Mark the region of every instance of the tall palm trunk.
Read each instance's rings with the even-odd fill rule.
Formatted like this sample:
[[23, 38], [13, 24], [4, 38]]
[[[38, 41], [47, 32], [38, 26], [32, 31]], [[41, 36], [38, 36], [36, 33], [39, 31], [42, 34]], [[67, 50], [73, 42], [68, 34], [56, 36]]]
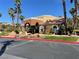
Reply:
[[[19, 11], [18, 4], [16, 5], [17, 9], [17, 24], [19, 24]], [[20, 25], [17, 25], [17, 27], [20, 31]]]
[[66, 36], [67, 34], [67, 21], [66, 10], [66, 4], [65, 0], [62, 0], [64, 13], [64, 19], [65, 31]]
[[19, 25], [19, 14], [18, 3], [17, 6], [17, 22]]
[[77, 21], [77, 0], [74, 0], [75, 8], [75, 15], [74, 19], [75, 23], [74, 21], [74, 27], [77, 27], [78, 24], [77, 23], [78, 19]]
[[21, 25], [20, 28], [22, 32], [23, 30], [22, 31], [23, 28], [23, 20], [21, 20]]
[[15, 29], [14, 18], [13, 16], [12, 18], [12, 23], [13, 27], [12, 28], [14, 32]]
[[77, 7], [78, 9], [77, 4], [77, 0], [69, 0], [71, 1], [71, 3], [74, 1], [75, 12], [73, 20], [73, 24], [74, 30], [77, 26], [78, 24], [77, 21], [78, 23], [77, 16], [77, 10], [78, 12]]

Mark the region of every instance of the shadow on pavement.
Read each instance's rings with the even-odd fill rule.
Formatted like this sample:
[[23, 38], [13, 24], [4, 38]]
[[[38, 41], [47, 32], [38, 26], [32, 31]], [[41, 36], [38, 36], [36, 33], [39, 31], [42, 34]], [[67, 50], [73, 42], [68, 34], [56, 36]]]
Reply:
[[10, 41], [5, 41], [4, 40], [3, 45], [0, 51], [0, 56], [2, 56], [5, 51], [7, 47], [7, 46], [13, 44], [11, 43], [16, 41], [12, 40]]

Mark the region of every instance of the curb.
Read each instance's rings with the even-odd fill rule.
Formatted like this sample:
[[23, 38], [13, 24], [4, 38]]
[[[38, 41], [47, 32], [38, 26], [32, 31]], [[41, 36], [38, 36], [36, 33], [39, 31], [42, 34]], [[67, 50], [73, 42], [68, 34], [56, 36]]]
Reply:
[[16, 38], [16, 36], [0, 36], [0, 38], [12, 38], [10, 39], [15, 38]]
[[16, 38], [16, 36], [0, 36], [0, 38], [7, 38], [11, 39], [22, 40], [26, 41], [31, 40], [43, 42], [56, 42], [68, 44], [79, 44], [79, 42], [67, 42], [63, 40], [49, 40], [38, 38]]
[[16, 38], [16, 40], [25, 40], [23, 41], [27, 40], [25, 41], [30, 40], [31, 40], [43, 42], [56, 42], [68, 44], [79, 44], [79, 42], [67, 42], [63, 40], [48, 40], [36, 38]]

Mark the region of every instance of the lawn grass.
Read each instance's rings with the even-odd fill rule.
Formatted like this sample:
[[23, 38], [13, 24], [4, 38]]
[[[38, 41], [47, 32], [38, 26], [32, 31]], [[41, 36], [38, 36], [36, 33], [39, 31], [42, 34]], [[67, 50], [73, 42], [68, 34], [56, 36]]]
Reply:
[[4, 36], [8, 35], [8, 32], [2, 32], [1, 34], [0, 32], [0, 36]]
[[19, 38], [39, 38], [47, 40], [56, 40], [57, 41], [58, 40], [68, 42], [76, 42], [79, 38], [79, 37], [75, 36], [77, 37], [73, 36], [60, 36], [62, 35], [58, 36], [46, 35], [38, 37], [34, 36], [33, 36], [27, 35], [29, 36], [24, 36]]
[[46, 36], [45, 39], [52, 40], [63, 40], [67, 42], [76, 42], [79, 38], [79, 37], [71, 37], [70, 35], [70, 37], [58, 36]]

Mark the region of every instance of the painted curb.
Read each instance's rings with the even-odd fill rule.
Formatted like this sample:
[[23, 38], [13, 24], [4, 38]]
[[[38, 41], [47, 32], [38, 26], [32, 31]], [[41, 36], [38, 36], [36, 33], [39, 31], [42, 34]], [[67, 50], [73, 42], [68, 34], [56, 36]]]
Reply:
[[16, 38], [16, 36], [0, 36], [0, 38]]
[[26, 41], [31, 40], [43, 42], [56, 42], [69, 44], [79, 44], [79, 42], [67, 42], [63, 40], [49, 40], [38, 38], [16, 38], [16, 36], [0, 36], [0, 38], [10, 38], [8, 39], [12, 38], [10, 39], [22, 40]]
[[16, 38], [16, 40], [25, 40], [23, 41], [27, 40], [31, 40], [43, 42], [56, 42], [69, 44], [79, 44], [79, 42], [67, 42], [63, 40], [49, 40], [36, 38]]

